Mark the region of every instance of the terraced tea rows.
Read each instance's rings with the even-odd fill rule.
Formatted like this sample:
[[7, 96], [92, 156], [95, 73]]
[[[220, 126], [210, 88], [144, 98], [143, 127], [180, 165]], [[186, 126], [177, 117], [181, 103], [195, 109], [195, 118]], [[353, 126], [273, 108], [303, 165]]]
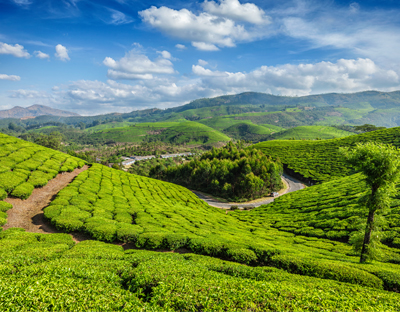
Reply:
[[[360, 229], [360, 222], [365, 220], [368, 210], [359, 204], [359, 200], [366, 192], [366, 185], [363, 177], [360, 173], [354, 175], [318, 185], [277, 198], [274, 202], [268, 205], [257, 208], [245, 214], [237, 213], [239, 219], [249, 223], [252, 220], [264, 222], [280, 230], [285, 231], [304, 236], [326, 238], [334, 240], [339, 240], [347, 242], [350, 234]], [[384, 242], [392, 246], [400, 247], [400, 199], [393, 199], [391, 212], [386, 216], [386, 223], [381, 225], [385, 235]]]
[[395, 311], [400, 309], [399, 295], [373, 288], [287, 273], [283, 270], [267, 267], [255, 268], [208, 257], [191, 254], [184, 255], [135, 250], [123, 251], [122, 247], [94, 241], [85, 241], [75, 245], [67, 234], [37, 234], [24, 232], [19, 229], [10, 229], [0, 234], [0, 268], [2, 276], [0, 283], [0, 311], [23, 311], [28, 309], [34, 311], [209, 311], [303, 311]]
[[345, 138], [339, 139], [308, 141], [282, 140], [277, 140], [259, 143], [254, 145], [255, 148], [259, 148], [267, 155], [274, 157], [279, 157], [282, 163], [286, 165], [291, 170], [305, 178], [317, 182], [325, 182], [340, 177], [344, 177], [350, 175], [354, 172], [350, 165], [346, 164], [339, 151], [339, 147], [352, 146], [358, 142], [366, 142], [373, 141], [392, 144], [400, 148], [400, 127], [364, 133], [363, 134], [350, 136]]
[[[84, 166], [84, 161], [66, 154], [34, 144], [12, 137], [0, 134], [0, 201], [9, 196], [26, 199], [30, 196], [34, 188], [44, 186], [60, 172], [72, 172], [75, 168]], [[6, 223], [7, 215], [5, 212], [13, 206], [4, 202], [0, 202], [0, 227]]]

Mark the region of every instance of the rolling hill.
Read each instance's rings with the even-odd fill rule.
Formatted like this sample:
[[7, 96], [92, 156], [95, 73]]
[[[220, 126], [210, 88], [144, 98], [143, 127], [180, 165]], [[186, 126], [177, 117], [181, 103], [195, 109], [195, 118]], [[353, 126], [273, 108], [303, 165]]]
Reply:
[[287, 139], [301, 140], [330, 139], [346, 137], [355, 134], [348, 131], [341, 130], [334, 127], [324, 126], [299, 126], [271, 134], [269, 139], [278, 140], [289, 140]]
[[14, 118], [35, 117], [45, 115], [65, 117], [76, 116], [81, 116], [78, 114], [58, 109], [54, 109], [43, 105], [37, 105], [37, 104], [25, 108], [17, 106], [12, 108], [8, 110], [0, 110], [0, 118]]
[[176, 143], [180, 144], [184, 143], [191, 144], [212, 144], [218, 142], [226, 142], [230, 140], [230, 138], [222, 133], [205, 125], [195, 122], [186, 121], [182, 122], [169, 122], [143, 123], [132, 125], [128, 127], [114, 128], [110, 128], [98, 131], [91, 134], [93, 138], [100, 137], [106, 139], [111, 139], [117, 142], [140, 142], [146, 140], [162, 141], [168, 143]]

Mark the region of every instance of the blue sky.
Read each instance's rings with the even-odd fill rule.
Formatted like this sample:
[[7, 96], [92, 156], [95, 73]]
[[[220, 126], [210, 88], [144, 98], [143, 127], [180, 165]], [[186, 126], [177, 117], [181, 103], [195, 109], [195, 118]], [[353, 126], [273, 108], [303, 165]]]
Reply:
[[125, 112], [152, 107], [165, 108], [181, 105], [198, 98], [252, 91], [293, 96], [332, 92], [348, 93], [369, 90], [395, 91], [400, 89], [400, 7], [397, 1], [312, 1], [304, 0], [282, 1], [264, 0], [242, 1], [238, 0], [162, 1], [113, 0], [107, 1], [80, 0], [0, 0], [0, 109], [40, 104], [88, 115], [111, 112]]

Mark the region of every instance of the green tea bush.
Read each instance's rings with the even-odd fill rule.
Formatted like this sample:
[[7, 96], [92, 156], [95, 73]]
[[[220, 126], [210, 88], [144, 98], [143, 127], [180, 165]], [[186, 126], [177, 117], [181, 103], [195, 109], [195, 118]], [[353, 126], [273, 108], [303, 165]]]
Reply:
[[12, 191], [11, 195], [22, 199], [27, 199], [31, 195], [34, 188], [35, 187], [31, 184], [27, 182], [26, 182], [19, 185]]
[[6, 198], [7, 196], [7, 192], [5, 190], [0, 188], [0, 200], [2, 200]]
[[12, 204], [8, 203], [9, 202], [0, 201], [0, 211], [5, 212], [8, 210], [13, 208]]
[[400, 147], [400, 127], [396, 127], [387, 129], [360, 134], [338, 139], [320, 140], [277, 140], [262, 142], [251, 146], [254, 148], [260, 149], [264, 154], [275, 158], [278, 157], [285, 166], [287, 171], [308, 182], [326, 182], [337, 178], [352, 175], [354, 171], [349, 164], [344, 161], [343, 157], [339, 151], [339, 147], [354, 146], [356, 143], [373, 141], [390, 144]]

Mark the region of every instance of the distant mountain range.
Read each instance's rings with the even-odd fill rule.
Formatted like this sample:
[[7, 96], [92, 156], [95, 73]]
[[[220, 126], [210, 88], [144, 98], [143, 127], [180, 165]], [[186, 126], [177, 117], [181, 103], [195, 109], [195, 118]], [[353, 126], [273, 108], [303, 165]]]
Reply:
[[[184, 105], [163, 110], [156, 108], [134, 111], [122, 114], [114, 113], [92, 116], [80, 116], [73, 113], [52, 109], [44, 106], [36, 105], [26, 108], [16, 107], [7, 111], [0, 111], [0, 128], [5, 126], [14, 118], [27, 125], [40, 124], [59, 122], [69, 125], [77, 125], [82, 123], [89, 127], [110, 122], [149, 122], [174, 121], [179, 122], [187, 120], [200, 122], [209, 126], [214, 127], [210, 124], [221, 121], [213, 119], [228, 116], [236, 120], [249, 120], [253, 123], [259, 125], [267, 124], [285, 128], [310, 125], [340, 125], [349, 124], [353, 125], [372, 124], [377, 126], [392, 127], [400, 126], [400, 91], [389, 92], [369, 91], [346, 94], [333, 93], [298, 97], [280, 96], [254, 92], [246, 92], [240, 94], [198, 99]], [[229, 126], [233, 125], [232, 121]]]
[[42, 105], [33, 105], [25, 108], [18, 106], [12, 108], [8, 110], [0, 110], [0, 118], [24, 118], [41, 116], [45, 115], [65, 117], [80, 116], [79, 114], [57, 109], [55, 109]]

